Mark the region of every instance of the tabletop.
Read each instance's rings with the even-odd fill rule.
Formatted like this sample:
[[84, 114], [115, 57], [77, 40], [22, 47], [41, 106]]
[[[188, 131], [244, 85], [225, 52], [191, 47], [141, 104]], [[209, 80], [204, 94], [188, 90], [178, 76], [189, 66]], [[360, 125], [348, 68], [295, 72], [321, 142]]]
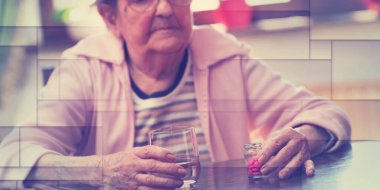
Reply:
[[[247, 173], [243, 159], [239, 160], [233, 160], [202, 165], [199, 179], [195, 187], [196, 190], [244, 190], [248, 189], [267, 190], [281, 189], [290, 190], [309, 190], [311, 189], [322, 190], [326, 189], [331, 190], [375, 190], [380, 189], [380, 141], [358, 141], [345, 145], [335, 152], [318, 156], [313, 159], [315, 163], [315, 175], [312, 177], [308, 177], [299, 170], [295, 173], [290, 178], [283, 180], [272, 178], [266, 180], [258, 181], [248, 180]], [[58, 182], [54, 182], [52, 189], [94, 189], [87, 186], [73, 186], [62, 188], [56, 188], [61, 187]], [[46, 187], [51, 187], [50, 181], [47, 185], [42, 183], [39, 189], [46, 189]]]
[[318, 156], [313, 159], [315, 163], [315, 175], [312, 177], [308, 177], [299, 170], [291, 177], [285, 180], [273, 179], [258, 181], [249, 180], [247, 176], [247, 171], [244, 165], [244, 160], [234, 160], [222, 162], [218, 162], [210, 165], [202, 166], [200, 178], [196, 185], [196, 189], [201, 190], [211, 190], [215, 189], [232, 190], [259, 189], [267, 190], [276, 189], [306, 190], [311, 189], [318, 189], [343, 190], [352, 189], [367, 190], [380, 189], [380, 141], [358, 141], [345, 145], [335, 152]]

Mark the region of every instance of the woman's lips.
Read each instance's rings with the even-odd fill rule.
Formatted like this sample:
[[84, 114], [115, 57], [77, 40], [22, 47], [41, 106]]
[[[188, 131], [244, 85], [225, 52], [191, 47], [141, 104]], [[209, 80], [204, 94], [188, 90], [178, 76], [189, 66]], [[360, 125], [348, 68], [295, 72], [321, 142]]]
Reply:
[[177, 30], [180, 28], [176, 27], [162, 27], [160, 28], [156, 28], [151, 31], [153, 32], [163, 30]]

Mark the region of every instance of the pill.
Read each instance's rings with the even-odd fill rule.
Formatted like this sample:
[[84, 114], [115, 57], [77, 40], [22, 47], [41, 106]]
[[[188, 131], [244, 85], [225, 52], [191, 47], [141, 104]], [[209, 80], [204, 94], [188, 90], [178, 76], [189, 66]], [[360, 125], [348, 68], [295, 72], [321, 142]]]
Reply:
[[252, 175], [261, 175], [261, 172], [252, 172], [251, 176]]
[[263, 167], [262, 166], [262, 164], [258, 161], [257, 161], [253, 163], [253, 166], [259, 168]]

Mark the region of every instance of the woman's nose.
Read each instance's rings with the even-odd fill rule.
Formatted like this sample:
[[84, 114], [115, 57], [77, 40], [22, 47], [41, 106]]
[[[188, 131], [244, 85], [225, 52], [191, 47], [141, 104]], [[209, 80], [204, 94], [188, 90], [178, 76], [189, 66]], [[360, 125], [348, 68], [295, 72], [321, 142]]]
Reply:
[[168, 1], [170, 0], [158, 0], [158, 4], [156, 8], [156, 15], [159, 16], [159, 15], [162, 16], [169, 16], [173, 13], [173, 9], [172, 4]]

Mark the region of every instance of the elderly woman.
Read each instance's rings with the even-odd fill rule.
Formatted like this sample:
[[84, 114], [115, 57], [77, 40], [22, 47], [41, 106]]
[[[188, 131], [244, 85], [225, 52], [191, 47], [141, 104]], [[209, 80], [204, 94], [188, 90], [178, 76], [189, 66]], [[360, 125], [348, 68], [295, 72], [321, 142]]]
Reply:
[[287, 178], [299, 167], [305, 167], [306, 175], [313, 175], [314, 169], [311, 157], [327, 151], [334, 151], [350, 138], [350, 126], [344, 114], [335, 104], [315, 97], [305, 89], [296, 87], [280, 78], [259, 62], [249, 57], [249, 49], [230, 36], [207, 28], [196, 28], [192, 26], [191, 0], [105, 0], [97, 2], [98, 10], [109, 28], [108, 32], [88, 37], [64, 53], [62, 63], [55, 70], [46, 87], [41, 91], [38, 102], [37, 117], [24, 121], [1, 143], [0, 166], [9, 166], [0, 170], [0, 178], [8, 180], [25, 180], [24, 186], [34, 185], [27, 180], [73, 180], [77, 183], [123, 189], [175, 188], [183, 184], [181, 178], [187, 173], [181, 166], [174, 164], [175, 156], [167, 149], [148, 145], [147, 134], [150, 130], [168, 126], [190, 125], [196, 127], [201, 162], [218, 161], [243, 158], [243, 144], [249, 143], [249, 131], [258, 138], [266, 139], [264, 150], [259, 159], [263, 166], [260, 172], [267, 174], [278, 168], [278, 178]]

